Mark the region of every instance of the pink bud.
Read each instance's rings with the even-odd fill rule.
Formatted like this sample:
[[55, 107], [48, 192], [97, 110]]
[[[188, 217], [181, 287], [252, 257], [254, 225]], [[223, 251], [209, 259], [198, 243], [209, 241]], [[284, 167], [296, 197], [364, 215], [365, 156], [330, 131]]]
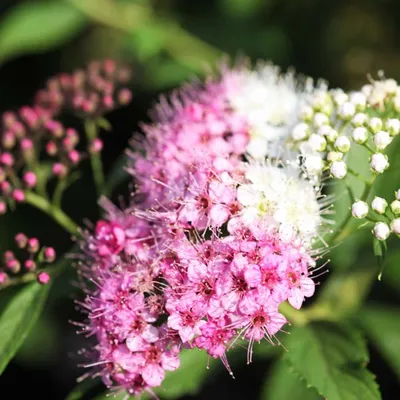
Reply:
[[13, 166], [14, 162], [14, 158], [11, 153], [5, 152], [0, 155], [0, 163], [1, 163], [6, 166], [10, 167]]
[[26, 130], [24, 126], [20, 121], [16, 121], [12, 126], [11, 128], [14, 132], [18, 138], [21, 138], [25, 136]]
[[72, 128], [67, 128], [66, 133], [66, 135], [74, 145], [74, 146], [79, 143], [79, 136], [76, 130]]
[[46, 272], [40, 272], [37, 276], [37, 280], [40, 284], [44, 285], [49, 283], [51, 278], [50, 279], [50, 275]]
[[11, 251], [5, 251], [4, 254], [4, 262], [6, 263], [10, 261], [11, 260], [15, 259], [15, 256], [13, 252]]
[[130, 90], [125, 88], [126, 89], [121, 89], [118, 93], [118, 100], [121, 105], [125, 105], [129, 104], [132, 98], [132, 94]]
[[123, 67], [119, 69], [118, 74], [118, 81], [123, 84], [127, 83], [131, 78], [131, 72], [130, 68], [126, 67]]
[[114, 104], [114, 101], [111, 95], [105, 95], [103, 98], [103, 104], [106, 109], [110, 109], [113, 108]]
[[32, 238], [28, 239], [28, 248], [27, 248], [30, 253], [35, 253], [39, 250], [40, 244], [38, 239], [36, 238]]
[[18, 233], [14, 238], [16, 243], [18, 247], [22, 249], [25, 248], [28, 242], [28, 240], [27, 236], [23, 233]]
[[25, 195], [23, 190], [19, 189], [15, 189], [12, 193], [12, 196], [16, 202], [23, 202], [25, 199]]
[[32, 149], [33, 147], [33, 142], [32, 140], [27, 138], [23, 138], [20, 142], [20, 146], [22, 151], [27, 151]]
[[81, 109], [82, 107], [83, 101], [84, 103], [84, 97], [80, 94], [78, 94], [74, 96], [72, 100], [72, 104], [75, 109]]
[[52, 168], [52, 171], [54, 175], [61, 178], [66, 176], [68, 172], [68, 170], [66, 166], [64, 164], [60, 163], [55, 163]]
[[76, 165], [77, 164], [78, 164], [80, 160], [80, 156], [78, 151], [77, 150], [73, 150], [68, 153], [68, 157], [71, 162]]
[[94, 154], [101, 152], [103, 148], [103, 141], [100, 139], [98, 138], [96, 138], [92, 140], [89, 147], [89, 151], [92, 153], [96, 153]]
[[60, 122], [52, 120], [50, 120], [45, 123], [45, 125], [46, 129], [54, 136], [58, 138], [60, 138], [63, 136], [64, 132], [64, 130]]
[[2, 181], [4, 182], [0, 182], [0, 191], [1, 191], [3, 195], [8, 196], [12, 193], [12, 189], [11, 184], [7, 181]]
[[92, 113], [95, 109], [95, 103], [92, 101], [87, 99], [85, 100], [84, 100], [81, 107], [82, 107], [82, 110], [86, 113]]
[[35, 110], [30, 107], [22, 107], [19, 112], [21, 117], [22, 117], [29, 127], [32, 129], [38, 126], [39, 118], [38, 114], [35, 111]]
[[7, 269], [11, 272], [13, 273], [17, 273], [20, 271], [21, 267], [21, 266], [20, 262], [16, 259], [11, 259], [13, 260], [9, 260], [6, 264]]
[[72, 78], [69, 74], [65, 73], [63, 73], [59, 75], [59, 80], [60, 84], [63, 89], [67, 89], [71, 86], [72, 82]]
[[5, 131], [2, 138], [2, 144], [4, 148], [9, 149], [10, 149], [14, 147], [16, 142], [16, 138], [15, 134], [11, 131]]
[[55, 248], [50, 247], [46, 247], [44, 250], [44, 258], [46, 262], [50, 263], [54, 262], [54, 261], [56, 257], [56, 253], [54, 249]]
[[57, 153], [57, 146], [55, 142], [53, 141], [48, 141], [46, 145], [46, 151], [48, 155], [53, 156]]
[[34, 271], [36, 268], [36, 263], [32, 260], [29, 259], [25, 261], [24, 266], [27, 271]]
[[4, 284], [8, 280], [8, 276], [5, 272], [1, 272], [0, 270], [0, 285]]
[[33, 188], [36, 186], [37, 182], [37, 177], [35, 173], [31, 171], [29, 171], [24, 174], [23, 179], [24, 182], [28, 188]]
[[1, 201], [0, 202], [0, 215], [4, 215], [7, 211], [7, 206], [5, 202]]
[[104, 62], [103, 66], [104, 70], [107, 75], [112, 75], [115, 73], [116, 69], [116, 63], [114, 60], [110, 59], [106, 59]]
[[10, 128], [16, 121], [16, 115], [12, 112], [4, 112], [2, 116], [2, 120], [3, 124], [6, 128]]

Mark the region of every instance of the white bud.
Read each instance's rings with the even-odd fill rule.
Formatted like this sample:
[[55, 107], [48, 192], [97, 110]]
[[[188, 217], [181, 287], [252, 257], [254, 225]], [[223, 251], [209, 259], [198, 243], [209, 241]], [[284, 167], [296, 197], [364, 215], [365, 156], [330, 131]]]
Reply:
[[307, 105], [304, 105], [301, 109], [299, 113], [299, 118], [307, 122], [311, 122], [314, 114], [314, 112], [311, 106]]
[[323, 152], [326, 148], [326, 142], [325, 138], [317, 134], [312, 134], [308, 140], [309, 145], [312, 150], [319, 152]]
[[400, 112], [400, 97], [398, 94], [397, 96], [393, 98], [393, 106], [396, 112]]
[[318, 135], [324, 136], [328, 136], [333, 128], [331, 126], [327, 125], [322, 125], [318, 130]]
[[381, 119], [377, 117], [374, 117], [370, 119], [369, 124], [370, 129], [375, 133], [381, 130], [383, 126], [382, 120]]
[[392, 220], [391, 225], [391, 229], [396, 235], [400, 235], [400, 218], [395, 218], [397, 219]]
[[397, 200], [400, 200], [400, 189], [395, 192], [395, 196]]
[[327, 141], [330, 141], [328, 142], [332, 143], [337, 139], [339, 135], [337, 131], [336, 130], [332, 128], [326, 137]]
[[355, 106], [358, 111], [362, 111], [365, 109], [366, 105], [366, 97], [364, 93], [360, 92], [354, 92], [350, 94], [350, 102]]
[[376, 223], [372, 231], [373, 235], [379, 240], [381, 240], [383, 241], [387, 239], [390, 234], [390, 229], [388, 225], [386, 223], [382, 222], [377, 222], [379, 223]]
[[314, 115], [314, 117], [313, 122], [314, 126], [318, 128], [324, 125], [329, 125], [329, 119], [327, 115], [319, 112]]
[[340, 89], [336, 89], [338, 90], [333, 91], [333, 99], [336, 104], [339, 105], [339, 106], [348, 101], [348, 95]]
[[393, 213], [396, 215], [400, 214], [400, 201], [398, 200], [394, 200], [391, 204], [390, 206]]
[[303, 164], [306, 171], [308, 175], [319, 175], [322, 173], [324, 166], [323, 158], [318, 155], [311, 155], [305, 157], [304, 164]]
[[347, 120], [351, 119], [354, 115], [356, 111], [356, 107], [352, 103], [348, 102], [345, 102], [339, 107], [338, 114], [342, 119]]
[[383, 153], [376, 153], [372, 155], [370, 162], [370, 166], [373, 171], [377, 173], [383, 173], [389, 166], [389, 164], [387, 156], [382, 154]]
[[384, 214], [388, 205], [387, 201], [383, 198], [375, 196], [371, 203], [371, 207], [376, 213], [380, 214]]
[[355, 218], [362, 219], [366, 217], [368, 213], [369, 209], [368, 204], [365, 202], [360, 200], [353, 203], [351, 209], [352, 216]]
[[399, 134], [400, 130], [400, 120], [396, 118], [390, 118], [386, 123], [386, 128], [392, 136], [395, 136]]
[[332, 151], [327, 153], [327, 159], [329, 162], [342, 161], [343, 159], [343, 153]]
[[355, 126], [362, 126], [367, 123], [368, 119], [367, 115], [364, 113], [356, 113], [352, 119], [352, 124]]
[[331, 164], [330, 171], [333, 177], [334, 177], [337, 179], [342, 179], [346, 176], [347, 172], [347, 167], [344, 161], [336, 161]]
[[380, 131], [376, 133], [373, 138], [374, 143], [378, 150], [382, 150], [384, 149], [391, 143], [392, 139], [388, 132], [384, 131]]
[[361, 89], [361, 90], [364, 94], [365, 95], [368, 97], [371, 93], [373, 89], [373, 86], [371, 84], [368, 84], [364, 85]]
[[313, 107], [315, 110], [319, 110], [326, 104], [329, 99], [327, 92], [324, 90], [316, 90], [313, 94], [313, 96], [311, 100], [311, 103]]
[[384, 81], [384, 83], [385, 91], [389, 94], [396, 94], [397, 89], [398, 85], [397, 86], [397, 81], [393, 79], [388, 79]]
[[368, 138], [368, 132], [366, 128], [362, 127], [358, 127], [354, 129], [352, 133], [352, 138], [354, 141], [355, 142], [359, 144], [362, 144], [366, 142]]
[[345, 136], [339, 136], [336, 140], [334, 145], [337, 150], [343, 153], [344, 153], [348, 152], [351, 146], [351, 144], [349, 138]]
[[300, 141], [306, 139], [309, 135], [310, 132], [309, 129], [308, 125], [305, 123], [299, 123], [293, 128], [292, 133], [292, 138], [297, 141]]

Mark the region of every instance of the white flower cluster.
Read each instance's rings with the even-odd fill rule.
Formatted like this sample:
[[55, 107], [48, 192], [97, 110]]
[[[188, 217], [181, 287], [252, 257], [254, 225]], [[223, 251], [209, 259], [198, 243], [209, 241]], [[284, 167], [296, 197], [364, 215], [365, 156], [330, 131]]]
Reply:
[[[395, 192], [395, 199], [391, 202], [390, 207], [385, 199], [381, 197], [375, 196], [369, 207], [368, 203], [364, 201], [358, 200], [352, 204], [351, 211], [353, 217], [359, 219], [367, 218], [375, 224], [372, 230], [373, 235], [379, 240], [385, 241], [393, 231], [396, 235], [400, 235], [400, 189]], [[372, 216], [368, 217], [370, 207], [374, 212], [380, 216], [383, 220], [378, 220]]]

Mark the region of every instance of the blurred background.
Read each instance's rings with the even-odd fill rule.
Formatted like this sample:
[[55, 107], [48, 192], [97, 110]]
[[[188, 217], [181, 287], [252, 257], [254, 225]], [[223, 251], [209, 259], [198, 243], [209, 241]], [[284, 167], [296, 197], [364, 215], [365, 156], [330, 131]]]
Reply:
[[[271, 60], [285, 69], [291, 65], [299, 72], [317, 78], [322, 77], [328, 80], [332, 87], [355, 88], [366, 82], [368, 73], [375, 77], [378, 70], [383, 69], [388, 77], [400, 79], [400, 2], [396, 0], [191, 0], [1, 0], [0, 5], [0, 112], [30, 103], [35, 93], [51, 75], [83, 66], [93, 59], [112, 58], [127, 62], [133, 66], [132, 88], [134, 96], [131, 106], [107, 115], [115, 130], [105, 136], [105, 163], [109, 168], [126, 146], [133, 132], [139, 129], [139, 122], [148, 120], [147, 110], [154, 104], [160, 93], [178, 86], [182, 81], [207, 74], [207, 68], [214, 67], [226, 54], [233, 59], [245, 55], [253, 60], [262, 59]], [[86, 345], [84, 338], [75, 334], [76, 328], [69, 322], [83, 319], [75, 309], [73, 298], [79, 296], [79, 291], [73, 288], [73, 271], [60, 278], [53, 289], [44, 313], [14, 360], [0, 378], [4, 399], [6, 390], [15, 399], [30, 397], [55, 400], [64, 399], [75, 384], [76, 378], [86, 372], [76, 366], [80, 362], [77, 352]], [[221, 368], [212, 371], [199, 393], [185, 399], [257, 398], [270, 369], [268, 357], [260, 357], [250, 366], [245, 365], [244, 358], [235, 368], [235, 381]], [[21, 206], [18, 212], [0, 218], [0, 251], [12, 243], [12, 237], [22, 229], [55, 247], [61, 253], [71, 248], [69, 237], [44, 216]], [[78, 221], [97, 219], [95, 191], [86, 189], [91, 182], [88, 170], [69, 191], [65, 200], [65, 209]], [[371, 369], [377, 376], [385, 399], [396, 399], [400, 387], [396, 377], [380, 358], [375, 349], [371, 348]], [[388, 304], [397, 305], [400, 276], [398, 272], [391, 281], [392, 291], [382, 284], [374, 288], [371, 298], [383, 298]], [[392, 269], [399, 264], [398, 257], [392, 260]]]

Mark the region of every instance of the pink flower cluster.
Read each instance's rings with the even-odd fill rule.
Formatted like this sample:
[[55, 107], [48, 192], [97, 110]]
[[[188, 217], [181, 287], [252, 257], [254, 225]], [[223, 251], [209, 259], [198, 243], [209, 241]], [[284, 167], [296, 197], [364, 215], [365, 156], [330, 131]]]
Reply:
[[47, 271], [43, 271], [43, 268], [54, 262], [56, 258], [56, 253], [53, 247], [41, 247], [39, 240], [34, 237], [29, 238], [23, 233], [19, 233], [14, 238], [16, 245], [20, 249], [21, 255], [16, 255], [15, 252], [8, 250], [4, 252], [3, 256], [2, 265], [0, 263], [0, 287], [8, 284], [11, 277], [17, 277], [27, 273], [37, 271], [37, 281], [42, 284], [47, 284], [50, 280], [50, 276]]
[[309, 249], [301, 239], [283, 242], [268, 219], [260, 218], [250, 226], [242, 219], [242, 207], [237, 198], [238, 185], [247, 182], [245, 173], [248, 165], [243, 158], [248, 139], [248, 129], [244, 120], [233, 113], [225, 99], [222, 84], [210, 82], [202, 89], [192, 89], [172, 98], [172, 107], [163, 99], [155, 123], [144, 127], [146, 134], [145, 155], [133, 154], [130, 169], [137, 181], [138, 189], [133, 207], [121, 211], [104, 199], [103, 205], [107, 212], [106, 219], [98, 222], [93, 233], [89, 234], [82, 247], [85, 258], [80, 267], [83, 276], [87, 278], [86, 291], [90, 293], [82, 304], [89, 316], [84, 331], [96, 337], [97, 371], [107, 386], [115, 385], [131, 394], [139, 394], [161, 384], [166, 372], [179, 367], [179, 352], [184, 348], [203, 348], [212, 358], [220, 358], [230, 372], [227, 353], [238, 341], [248, 341], [248, 363], [252, 360], [253, 343], [265, 339], [272, 344], [280, 344], [275, 336], [287, 321], [279, 311], [280, 303], [287, 301], [295, 308], [300, 308], [305, 298], [313, 295], [315, 286], [310, 269], [316, 266]]

